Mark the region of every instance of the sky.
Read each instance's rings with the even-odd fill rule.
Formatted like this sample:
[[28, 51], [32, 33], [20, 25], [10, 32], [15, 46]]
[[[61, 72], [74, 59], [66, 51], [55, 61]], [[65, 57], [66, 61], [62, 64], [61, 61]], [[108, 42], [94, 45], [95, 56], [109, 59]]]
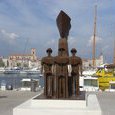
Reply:
[[48, 48], [52, 48], [54, 57], [57, 53], [58, 45], [58, 41], [60, 37], [59, 32], [57, 28], [56, 22], [56, 18], [61, 10], [62, 10], [71, 17], [71, 27], [68, 38], [69, 50], [71, 50], [71, 48], [76, 48], [78, 52], [77, 55], [81, 57], [82, 58], [92, 58], [92, 42], [94, 27], [94, 9], [96, 4], [97, 6], [97, 17], [96, 40], [96, 54], [97, 58], [101, 53], [103, 53], [105, 61], [106, 62], [111, 63], [113, 60], [114, 45], [115, 35], [115, 10], [114, 3], [115, 5], [115, 0], [0, 0], [0, 56], [8, 56], [12, 54], [20, 54], [29, 53], [31, 48], [36, 48], [38, 57], [40, 58], [46, 55], [46, 49]]

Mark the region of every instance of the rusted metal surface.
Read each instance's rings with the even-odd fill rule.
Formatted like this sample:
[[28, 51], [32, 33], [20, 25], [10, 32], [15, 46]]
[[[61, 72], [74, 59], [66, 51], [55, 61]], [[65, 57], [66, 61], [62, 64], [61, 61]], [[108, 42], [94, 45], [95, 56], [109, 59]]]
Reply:
[[50, 47], [49, 49], [46, 50], [48, 51], [46, 51], [48, 55], [49, 56], [47, 56], [43, 58], [42, 59], [42, 70], [44, 70], [44, 94], [45, 96], [50, 98], [51, 97], [53, 96], [53, 68], [52, 70], [54, 63], [54, 57], [51, 56], [52, 50]]
[[61, 11], [57, 17], [56, 21], [57, 23], [57, 25], [60, 35], [61, 38], [66, 38], [66, 40], [69, 34], [69, 31], [71, 27], [70, 21], [72, 20], [70, 18], [65, 12]]
[[72, 55], [69, 59], [69, 64], [70, 64], [72, 69], [71, 73], [72, 81], [72, 95], [74, 95], [78, 96], [79, 94], [79, 73], [82, 74], [82, 61], [80, 57], [76, 56], [76, 53], [77, 51], [74, 47], [71, 51]]
[[[59, 39], [58, 48], [58, 55], [54, 57], [52, 56], [51, 55], [52, 51], [50, 47], [46, 52], [49, 54], [46, 57], [42, 58], [42, 70], [44, 70], [44, 95], [46, 98], [50, 98], [67, 99], [73, 97], [71, 96], [76, 96], [76, 97], [80, 95], [79, 90], [79, 72], [81, 71], [82, 65], [82, 61], [80, 57], [76, 56], [76, 50], [75, 48], [71, 50], [72, 55], [73, 56], [69, 57], [68, 44], [67, 38], [68, 38], [70, 28], [71, 28], [70, 20], [71, 20], [69, 16], [65, 13], [62, 11], [61, 11], [58, 16], [56, 22], [57, 20], [57, 25], [59, 30], [60, 36], [61, 38]], [[68, 64], [71, 68], [71, 72], [69, 76]]]

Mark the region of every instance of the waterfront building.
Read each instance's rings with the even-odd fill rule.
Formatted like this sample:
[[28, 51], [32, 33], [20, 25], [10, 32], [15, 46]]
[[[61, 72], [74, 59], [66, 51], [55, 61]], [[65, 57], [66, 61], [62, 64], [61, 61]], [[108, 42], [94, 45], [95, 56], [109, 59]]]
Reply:
[[0, 66], [3, 67], [8, 67], [8, 63], [9, 65], [8, 60], [9, 59], [2, 57], [4, 56], [0, 56]]
[[[84, 69], [92, 68], [93, 66], [93, 65], [92, 61], [93, 63], [92, 59], [82, 59], [83, 65], [83, 69]], [[99, 57], [95, 59], [95, 63], [96, 67], [98, 67], [103, 64], [104, 64], [104, 57], [102, 53], [101, 53]]]
[[30, 68], [34, 67], [38, 67], [39, 63], [39, 60], [36, 54], [36, 50], [37, 49], [33, 48], [32, 47], [31, 52], [30, 54], [14, 54], [10, 55], [8, 59], [9, 65], [9, 67], [17, 67], [15, 66], [22, 67], [26, 67]]

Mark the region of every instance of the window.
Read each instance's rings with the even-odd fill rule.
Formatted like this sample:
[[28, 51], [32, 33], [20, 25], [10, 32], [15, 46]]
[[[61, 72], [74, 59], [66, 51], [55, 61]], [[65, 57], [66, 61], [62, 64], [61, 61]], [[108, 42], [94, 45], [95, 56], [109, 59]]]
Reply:
[[97, 87], [98, 86], [98, 82], [97, 79], [84, 79], [84, 86], [92, 86]]

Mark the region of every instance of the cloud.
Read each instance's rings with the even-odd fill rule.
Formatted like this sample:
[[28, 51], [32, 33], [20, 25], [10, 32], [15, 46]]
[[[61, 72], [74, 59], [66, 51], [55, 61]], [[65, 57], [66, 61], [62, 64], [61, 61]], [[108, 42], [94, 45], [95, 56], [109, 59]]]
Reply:
[[12, 43], [18, 38], [19, 38], [19, 34], [18, 36], [16, 33], [10, 32], [5, 31], [7, 30], [1, 29], [0, 31], [0, 35], [1, 39], [7, 42]]
[[77, 45], [77, 41], [75, 37], [71, 36], [70, 36], [68, 40], [68, 42], [70, 46], [70, 47], [74, 48], [75, 46], [75, 49]]
[[[100, 37], [96, 36], [95, 39], [96, 44], [98, 44], [102, 43], [103, 39]], [[91, 36], [88, 42], [88, 46], [92, 46], [93, 42], [94, 36]]]
[[[53, 50], [57, 51], [59, 34], [58, 30], [56, 26], [56, 18], [60, 11], [60, 10], [64, 10], [71, 18], [71, 23], [72, 27], [68, 39], [68, 44], [71, 50], [72, 46], [73, 47], [77, 48], [79, 52], [82, 51], [87, 50], [92, 48], [88, 47], [92, 44], [92, 37], [90, 38], [93, 32], [94, 16], [94, 5], [96, 4], [98, 5], [97, 14], [97, 31], [98, 35], [96, 38], [96, 43], [99, 44], [98, 47], [103, 46], [101, 47], [108, 45], [112, 40], [113, 37], [114, 39], [114, 34], [110, 35], [110, 33], [114, 32], [114, 27], [115, 23], [114, 19], [115, 15], [114, 10], [115, 12], [115, 6], [114, 8], [115, 1], [113, 0], [105, 0], [105, 2], [97, 0], [86, 0], [88, 1], [80, 0], [48, 0], [17, 0], [19, 1], [13, 0], [2, 0], [2, 3], [0, 0], [0, 28], [5, 28], [0, 30], [0, 38], [2, 43], [7, 43], [5, 46], [5, 44], [1, 46], [0, 47], [7, 47], [7, 44], [12, 44], [10, 45], [11, 49], [10, 53], [11, 52], [13, 52], [13, 49], [17, 50], [23, 51], [24, 48], [26, 43], [26, 39], [24, 38], [30, 38], [28, 43], [27, 48], [35, 47], [41, 56], [45, 55], [44, 54], [43, 50], [46, 50], [50, 46]], [[0, 52], [2, 54], [5, 52], [10, 52], [7, 50], [4, 50]], [[108, 48], [104, 48], [105, 50], [103, 51], [108, 52]], [[14, 48], [14, 44], [18, 49]], [[88, 52], [88, 56], [92, 55]], [[102, 37], [97, 37], [100, 36]], [[20, 38], [22, 39], [17, 39]], [[111, 49], [111, 44], [110, 47]]]

